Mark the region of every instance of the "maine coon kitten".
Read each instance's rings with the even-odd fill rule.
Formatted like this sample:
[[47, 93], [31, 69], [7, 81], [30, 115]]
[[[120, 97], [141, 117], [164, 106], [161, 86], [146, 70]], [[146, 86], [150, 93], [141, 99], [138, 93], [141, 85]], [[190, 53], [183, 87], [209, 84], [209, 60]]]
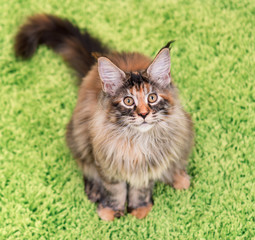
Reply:
[[34, 15], [20, 29], [16, 37], [15, 47], [16, 55], [23, 58], [28, 58], [32, 56], [40, 44], [45, 44], [61, 55], [66, 62], [78, 73], [81, 80], [77, 104], [67, 128], [67, 143], [83, 172], [86, 192], [90, 201], [98, 203], [98, 216], [104, 220], [112, 220], [116, 217], [124, 216], [126, 203], [128, 212], [140, 219], [145, 217], [153, 206], [152, 193], [155, 181], [161, 181], [172, 186], [177, 189], [187, 189], [190, 184], [189, 177], [186, 172], [187, 161], [193, 142], [192, 122], [188, 114], [183, 110], [170, 74], [170, 43], [161, 49], [153, 61], [149, 58], [139, 53], [120, 53], [112, 51], [105, 47], [96, 39], [90, 36], [87, 32], [83, 33], [68, 21], [51, 15]]

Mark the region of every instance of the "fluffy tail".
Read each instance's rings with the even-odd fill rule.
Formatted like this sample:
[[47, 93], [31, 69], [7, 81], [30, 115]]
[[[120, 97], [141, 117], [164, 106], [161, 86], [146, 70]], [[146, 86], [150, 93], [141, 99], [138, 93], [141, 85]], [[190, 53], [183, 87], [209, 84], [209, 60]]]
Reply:
[[21, 27], [15, 38], [15, 52], [17, 57], [21, 57], [28, 60], [33, 55], [40, 44], [44, 44], [60, 54], [67, 63], [78, 73], [80, 77], [84, 77], [96, 60], [92, 55], [93, 52], [97, 52], [103, 54], [107, 53], [109, 50], [100, 43], [100, 41], [90, 36], [87, 32], [81, 33], [79, 29], [67, 20], [64, 20], [52, 15], [41, 14], [30, 17], [26, 23]]

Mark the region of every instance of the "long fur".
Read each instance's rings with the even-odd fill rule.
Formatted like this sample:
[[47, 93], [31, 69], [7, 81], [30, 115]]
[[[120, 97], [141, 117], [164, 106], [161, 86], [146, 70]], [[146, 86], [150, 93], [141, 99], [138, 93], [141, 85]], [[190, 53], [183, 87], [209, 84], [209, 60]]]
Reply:
[[[103, 219], [110, 220], [123, 214], [127, 195], [128, 199], [128, 208], [137, 209], [142, 206], [143, 212], [147, 214], [150, 210], [152, 205], [152, 189], [154, 181], [162, 181], [173, 186], [177, 174], [179, 180], [186, 171], [187, 161], [193, 144], [193, 131], [191, 118], [183, 109], [179, 100], [177, 90], [172, 81], [168, 86], [163, 87], [152, 81], [145, 70], [153, 63], [151, 59], [139, 53], [119, 53], [111, 51], [87, 33], [81, 33], [79, 29], [66, 20], [50, 15], [37, 15], [30, 18], [20, 29], [16, 37], [15, 49], [16, 55], [25, 58], [32, 57], [39, 44], [45, 44], [63, 57], [65, 61], [83, 77], [79, 91], [78, 100], [71, 119], [67, 127], [67, 143], [83, 172], [85, 181], [85, 189], [91, 201], [99, 203], [98, 214]], [[131, 92], [139, 97], [151, 91], [157, 92], [160, 98], [160, 102], [154, 106], [142, 106], [142, 109], [150, 109], [151, 121], [155, 126], [147, 132], [140, 132], [133, 126], [139, 119], [139, 108], [125, 108], [121, 102], [126, 95]], [[102, 84], [98, 71], [98, 64], [93, 56], [93, 52], [98, 52], [107, 58], [126, 74], [126, 78], [114, 97], [103, 91]], [[134, 210], [134, 216], [142, 211]], [[170, 72], [167, 78], [172, 79]], [[164, 48], [168, 48], [169, 44]]]
[[39, 14], [29, 18], [27, 22], [21, 27], [19, 32], [16, 36], [15, 43], [15, 50], [16, 56], [26, 59], [32, 57], [39, 45], [45, 45], [61, 55], [66, 62], [78, 73], [80, 78], [84, 77], [95, 63], [96, 59], [92, 55], [93, 52], [106, 53], [109, 51], [102, 43], [85, 31], [84, 33], [81, 33], [79, 29], [67, 20], [64, 20], [52, 15], [43, 14]]

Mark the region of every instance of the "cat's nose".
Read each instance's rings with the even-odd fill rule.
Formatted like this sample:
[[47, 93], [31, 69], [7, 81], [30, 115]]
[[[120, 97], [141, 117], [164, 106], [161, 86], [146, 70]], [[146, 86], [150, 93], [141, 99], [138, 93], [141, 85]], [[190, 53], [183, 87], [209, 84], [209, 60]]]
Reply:
[[150, 112], [148, 112], [145, 112], [137, 114], [140, 116], [141, 116], [144, 120], [149, 113]]

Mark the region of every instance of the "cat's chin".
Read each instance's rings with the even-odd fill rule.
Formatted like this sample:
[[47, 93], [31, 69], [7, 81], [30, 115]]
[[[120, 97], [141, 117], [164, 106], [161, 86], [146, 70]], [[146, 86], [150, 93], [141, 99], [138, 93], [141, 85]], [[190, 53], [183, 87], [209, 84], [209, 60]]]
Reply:
[[152, 124], [144, 123], [138, 126], [136, 126], [136, 129], [141, 132], [143, 133], [148, 131], [152, 129], [154, 125]]

